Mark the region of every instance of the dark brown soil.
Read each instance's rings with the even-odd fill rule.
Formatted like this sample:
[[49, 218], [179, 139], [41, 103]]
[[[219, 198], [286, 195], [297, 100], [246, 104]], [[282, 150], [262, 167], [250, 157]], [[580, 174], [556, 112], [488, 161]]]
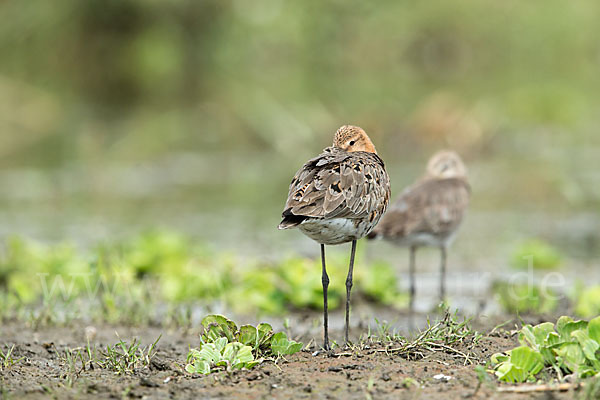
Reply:
[[[251, 370], [232, 373], [221, 372], [205, 376], [192, 376], [184, 372], [183, 368], [189, 347], [198, 345], [198, 332], [167, 331], [153, 327], [135, 328], [106, 326], [96, 327], [93, 341], [98, 348], [117, 341], [115, 331], [124, 341], [137, 337], [145, 347], [162, 334], [157, 353], [149, 365], [124, 376], [97, 366], [71, 372], [64, 358], [64, 350], [86, 346], [86, 326], [44, 328], [34, 331], [21, 324], [15, 323], [0, 327], [0, 345], [15, 346], [14, 356], [24, 359], [0, 373], [0, 393], [7, 398], [141, 398], [240, 398], [251, 399], [274, 398], [287, 399], [292, 398], [395, 399], [399, 398], [418, 399], [572, 398], [574, 393], [561, 393], [524, 395], [499, 393], [494, 389], [499, 386], [494, 380], [492, 387], [485, 384], [478, 388], [478, 380], [472, 365], [465, 365], [465, 360], [452, 352], [424, 352], [421, 360], [407, 360], [379, 345], [366, 346], [359, 350], [336, 350], [333, 356], [324, 354], [314, 355], [312, 351], [303, 351], [275, 362], [269, 361]], [[475, 362], [485, 362], [491, 354], [514, 347], [516, 339], [507, 334], [482, 337], [476, 348], [458, 348], [464, 352], [472, 352]], [[433, 378], [438, 374], [449, 376], [449, 381]], [[412, 379], [419, 384], [411, 384], [407, 378]]]

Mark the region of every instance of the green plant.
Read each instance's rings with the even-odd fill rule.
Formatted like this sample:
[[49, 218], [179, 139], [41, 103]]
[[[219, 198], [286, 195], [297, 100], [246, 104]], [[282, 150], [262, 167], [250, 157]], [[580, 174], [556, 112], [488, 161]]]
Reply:
[[476, 356], [469, 351], [463, 351], [458, 348], [464, 346], [471, 348], [475, 346], [483, 335], [470, 327], [470, 318], [459, 321], [456, 311], [453, 315], [446, 308], [443, 318], [432, 324], [428, 319], [427, 328], [419, 333], [414, 339], [408, 340], [396, 333], [391, 332], [388, 323], [378, 323], [379, 336], [369, 333], [366, 339], [361, 339], [360, 346], [373, 343], [385, 345], [384, 352], [398, 354], [408, 359], [420, 359], [424, 357], [426, 352], [443, 351], [463, 359], [465, 364], [471, 364], [476, 360]]
[[542, 313], [548, 313], [554, 311], [558, 305], [558, 295], [553, 291], [547, 288], [543, 289], [538, 286], [530, 284], [513, 284], [506, 282], [493, 282], [492, 290], [504, 311], [508, 313], [525, 313], [529, 312]]
[[521, 346], [503, 353], [494, 354], [491, 358], [493, 369], [498, 379], [507, 382], [516, 382], [533, 381], [544, 367], [548, 367], [561, 379], [567, 374], [575, 373], [582, 378], [591, 376], [600, 372], [600, 316], [589, 321], [573, 321], [570, 317], [562, 316], [557, 321], [555, 325], [549, 322], [545, 322], [535, 326], [527, 325], [523, 326], [519, 333], [519, 341]]
[[7, 350], [6, 351], [0, 350], [0, 372], [2, 372], [9, 369], [24, 359], [26, 357], [14, 358], [13, 353], [15, 346], [14, 344], [10, 347], [6, 346]]
[[151, 360], [156, 354], [156, 347], [162, 335], [158, 335], [160, 336], [150, 345], [144, 348], [140, 348], [140, 344], [135, 338], [130, 344], [121, 340], [113, 346], [107, 345], [105, 351], [99, 350], [100, 356], [96, 362], [101, 367], [112, 371], [119, 375], [124, 374], [133, 373], [136, 368], [149, 367]]
[[274, 333], [270, 324], [262, 323], [255, 327], [251, 325], [243, 325], [238, 328], [234, 322], [221, 315], [208, 315], [202, 320], [203, 332], [200, 337], [201, 344], [198, 349], [190, 349], [187, 358], [186, 372], [206, 374], [223, 369], [229, 371], [244, 368], [251, 368], [263, 361], [265, 357], [288, 355], [293, 354], [301, 350], [303, 344], [289, 339], [284, 332]]
[[[63, 376], [68, 387], [72, 387], [75, 382], [83, 371], [85, 371], [87, 365], [91, 364], [94, 360], [95, 353], [88, 344], [86, 351], [88, 358], [87, 362], [84, 358], [81, 348], [73, 349], [66, 349], [60, 356], [61, 361], [67, 366], [67, 372]], [[79, 368], [78, 364], [79, 362], [81, 365]]]
[[221, 337], [210, 343], [206, 343], [201, 346], [199, 350], [195, 349], [191, 349], [187, 358], [186, 372], [193, 373], [208, 374], [212, 372], [214, 368], [225, 367], [227, 371], [244, 368], [251, 368], [263, 360], [255, 360], [251, 347], [238, 342], [228, 342], [227, 337]]
[[530, 239], [520, 244], [515, 250], [512, 257], [512, 265], [517, 268], [526, 269], [531, 265], [534, 269], [553, 269], [558, 267], [562, 261], [562, 256], [558, 250], [546, 242], [539, 239]]

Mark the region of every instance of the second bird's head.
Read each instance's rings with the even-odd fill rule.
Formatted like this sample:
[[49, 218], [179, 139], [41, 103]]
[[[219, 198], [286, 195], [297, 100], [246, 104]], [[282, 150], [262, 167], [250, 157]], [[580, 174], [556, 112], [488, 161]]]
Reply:
[[446, 150], [442, 150], [433, 155], [430, 159], [427, 166], [426, 173], [427, 177], [440, 178], [466, 178], [467, 174], [467, 170], [459, 155], [453, 151]]
[[357, 126], [348, 125], [344, 125], [336, 131], [333, 142], [333, 146], [349, 152], [363, 151], [364, 152], [377, 153], [375, 147], [370, 139], [363, 129]]

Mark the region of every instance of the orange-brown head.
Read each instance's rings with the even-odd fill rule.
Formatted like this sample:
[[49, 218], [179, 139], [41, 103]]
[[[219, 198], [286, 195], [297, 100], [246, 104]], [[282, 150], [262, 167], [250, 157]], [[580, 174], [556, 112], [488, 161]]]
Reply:
[[426, 173], [426, 177], [437, 178], [466, 178], [467, 174], [467, 170], [459, 155], [453, 151], [447, 150], [443, 150], [434, 154], [428, 161]]
[[333, 146], [349, 152], [363, 151], [377, 154], [375, 147], [370, 139], [363, 129], [357, 126], [348, 125], [344, 125], [336, 131], [333, 142]]

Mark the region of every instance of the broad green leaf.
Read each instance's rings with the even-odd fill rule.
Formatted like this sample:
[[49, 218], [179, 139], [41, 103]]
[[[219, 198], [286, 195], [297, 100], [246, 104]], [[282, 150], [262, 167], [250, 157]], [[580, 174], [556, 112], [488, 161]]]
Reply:
[[520, 346], [510, 351], [510, 360], [516, 367], [521, 368], [525, 371], [532, 376], [536, 375], [543, 367], [543, 361], [542, 357], [540, 353], [536, 351], [524, 346]]
[[196, 360], [193, 365], [189, 363], [186, 367], [186, 371], [190, 373], [210, 374], [211, 370], [210, 363], [206, 361], [198, 360]]
[[223, 355], [223, 359], [228, 360], [233, 367], [250, 362], [254, 360], [254, 356], [252, 354], [252, 347], [244, 345], [238, 342], [228, 343], [225, 349]]
[[273, 352], [277, 355], [281, 355], [285, 353], [287, 349], [289, 342], [285, 333], [281, 332], [274, 334], [271, 339], [271, 348]]
[[598, 373], [598, 369], [590, 366], [586, 366], [584, 365], [579, 368], [577, 372], [579, 377], [582, 378], [586, 378], [591, 377], [597, 374]]
[[548, 334], [547, 341], [547, 345], [550, 346], [552, 346], [561, 343], [560, 335], [555, 332], [551, 332]]
[[271, 343], [271, 348], [274, 354], [279, 355], [286, 355], [293, 354], [297, 352], [302, 348], [303, 344], [288, 339], [286, 333], [280, 332], [272, 336]]
[[533, 348], [536, 349], [538, 348], [538, 344], [536, 342], [536, 338], [533, 332], [532, 326], [530, 325], [524, 325], [519, 333], [519, 343], [522, 345], [528, 345]]
[[571, 343], [564, 343], [559, 347], [555, 349], [556, 354], [561, 357], [564, 363], [563, 367], [564, 367], [573, 372], [578, 370], [579, 366], [585, 363], [586, 358], [580, 345], [577, 343], [569, 342]]
[[294, 354], [302, 349], [303, 345], [304, 344], [300, 342], [290, 341], [286, 353], [292, 355], [290, 354]]
[[244, 325], [240, 327], [239, 336], [239, 341], [244, 344], [250, 346], [254, 349], [258, 349], [258, 332], [257, 328], [251, 325]]
[[600, 317], [597, 317], [589, 321], [588, 326], [588, 333], [591, 339], [595, 340], [598, 343], [600, 343]]
[[522, 369], [509, 362], [502, 362], [498, 367], [495, 373], [499, 380], [506, 382], [513, 383], [518, 383], [526, 381], [529, 375]]
[[548, 337], [550, 333], [554, 333], [554, 324], [550, 322], [544, 322], [533, 327], [533, 333], [535, 337], [536, 343], [540, 346], [548, 344]]
[[581, 320], [577, 321], [573, 321], [570, 317], [561, 316], [557, 322], [556, 326], [556, 330], [559, 334], [562, 340], [567, 341], [571, 340], [571, 333], [576, 330], [583, 329], [587, 329], [588, 322]]
[[496, 353], [491, 356], [491, 360], [492, 364], [496, 365], [504, 362], [509, 360], [510, 357], [504, 353]]
[[257, 326], [258, 336], [258, 346], [263, 349], [269, 346], [273, 333], [273, 329], [271, 325], [267, 323], [261, 323]]
[[208, 343], [203, 345], [199, 352], [200, 357], [199, 358], [204, 361], [209, 361], [207, 362], [215, 363], [221, 360], [221, 353], [217, 350], [215, 345], [212, 343]]
[[227, 338], [223, 337], [216, 340], [215, 339], [214, 345], [217, 352], [221, 354], [223, 353], [223, 350], [227, 344]]
[[590, 360], [596, 361], [597, 360], [595, 356], [596, 351], [600, 348], [600, 346], [595, 340], [591, 339], [587, 332], [582, 330], [578, 330], [571, 333], [571, 336], [577, 339], [586, 358]]
[[208, 341], [213, 341], [220, 337], [226, 337], [230, 342], [234, 341], [234, 336], [238, 329], [235, 323], [224, 316], [215, 314], [216, 315], [209, 315], [204, 318], [201, 323], [205, 330], [204, 334]]

